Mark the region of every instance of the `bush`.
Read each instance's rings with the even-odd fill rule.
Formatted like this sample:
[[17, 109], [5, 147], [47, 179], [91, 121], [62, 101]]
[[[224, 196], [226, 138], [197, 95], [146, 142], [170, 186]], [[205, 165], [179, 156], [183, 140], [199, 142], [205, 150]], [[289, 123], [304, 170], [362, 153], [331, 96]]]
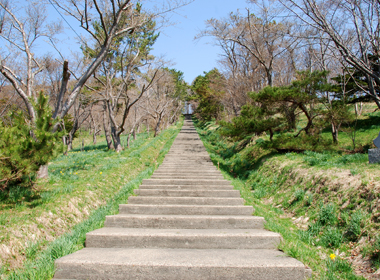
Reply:
[[30, 186], [35, 176], [34, 175], [41, 165], [45, 165], [62, 146], [60, 139], [62, 133], [54, 133], [50, 131], [54, 124], [51, 111], [48, 104], [48, 99], [41, 92], [34, 107], [37, 108], [36, 113], [36, 121], [33, 125], [29, 119], [20, 111], [11, 113], [10, 118], [12, 121], [12, 125], [6, 125], [0, 121], [0, 192], [14, 185], [24, 186]]
[[378, 265], [380, 265], [380, 235], [378, 235], [374, 240], [374, 242], [373, 242], [369, 253], [370, 257], [374, 263], [375, 262]]
[[352, 217], [344, 234], [344, 235], [347, 240], [355, 242], [359, 237], [361, 233], [361, 224], [363, 217], [363, 216], [362, 212], [358, 211], [356, 211], [352, 216]]
[[332, 204], [326, 204], [328, 205], [323, 205], [320, 209], [318, 216], [318, 222], [322, 225], [330, 225], [334, 224], [337, 220], [337, 218], [335, 214], [336, 210], [334, 205]]
[[325, 247], [330, 248], [339, 248], [339, 247], [343, 241], [343, 235], [341, 231], [339, 229], [331, 227], [328, 227], [323, 233], [321, 237], [320, 238], [320, 244]]

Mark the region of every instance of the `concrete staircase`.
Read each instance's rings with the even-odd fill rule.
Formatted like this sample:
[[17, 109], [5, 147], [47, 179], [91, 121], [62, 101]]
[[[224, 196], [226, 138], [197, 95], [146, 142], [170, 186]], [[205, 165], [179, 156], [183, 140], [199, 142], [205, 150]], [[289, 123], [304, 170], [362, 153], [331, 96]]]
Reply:
[[120, 205], [120, 214], [106, 217], [105, 227], [87, 234], [86, 248], [57, 260], [55, 279], [216, 279], [305, 279], [310, 273], [301, 262], [286, 256], [276, 249], [281, 239], [280, 235], [263, 229], [264, 218], [252, 216], [253, 208], [249, 206], [244, 206], [239, 191], [235, 190], [213, 165], [199, 137], [194, 128], [191, 120], [187, 119], [166, 158], [150, 179], [145, 179], [139, 189], [135, 190], [136, 196], [128, 198], [128, 204]]

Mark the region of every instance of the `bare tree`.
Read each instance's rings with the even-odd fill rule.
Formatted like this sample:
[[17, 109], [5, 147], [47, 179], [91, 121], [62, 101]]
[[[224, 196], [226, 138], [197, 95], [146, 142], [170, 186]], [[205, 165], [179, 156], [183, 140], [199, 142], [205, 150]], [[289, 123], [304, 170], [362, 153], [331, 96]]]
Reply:
[[287, 22], [279, 20], [279, 15], [281, 12], [275, 1], [251, 1], [257, 15], [254, 15], [248, 7], [246, 10], [246, 17], [239, 13], [231, 13], [228, 19], [219, 20], [215, 19], [208, 20], [206, 30], [200, 33], [197, 37], [208, 36], [212, 36], [220, 40], [225, 41], [234, 42], [247, 50], [257, 61], [261, 65], [265, 71], [267, 84], [273, 86], [273, 75], [275, 60], [284, 54], [290, 48], [296, 44], [297, 40], [288, 36], [291, 31], [291, 24]]
[[[187, 1], [176, 1], [176, 4], [169, 6], [166, 11], [160, 10], [153, 14], [144, 13], [141, 8], [141, 4], [128, 0], [117, 1], [113, 0], [102, 1], [94, 0], [81, 0], [77, 1], [67, 0], [60, 1], [56, 0], [51, 0], [50, 3], [70, 17], [78, 21], [84, 33], [88, 35], [90, 39], [81, 36], [82, 45], [83, 49], [92, 48], [90, 62], [79, 75], [73, 86], [69, 89], [67, 85], [70, 78], [70, 70], [68, 60], [63, 63], [62, 77], [60, 92], [56, 101], [53, 117], [62, 119], [68, 113], [85, 84], [108, 54], [112, 44], [122, 36], [133, 34], [135, 30], [154, 18], [188, 3]], [[6, 1], [0, 0], [0, 24], [1, 28], [0, 37], [7, 43], [8, 53], [3, 48], [0, 54], [0, 71], [22, 98], [32, 121], [34, 121], [36, 115], [32, 100], [36, 100], [35, 80], [37, 75], [42, 72], [45, 68], [41, 60], [37, 58], [33, 51], [37, 40], [43, 37], [53, 40], [54, 35], [61, 30], [61, 24], [46, 24], [46, 4], [28, 1], [24, 13], [17, 11], [17, 7], [13, 6]], [[12, 68], [12, 58], [25, 56], [25, 65], [20, 73]]]
[[96, 145], [97, 141], [97, 137], [101, 131], [101, 123], [100, 125], [98, 118], [99, 120], [98, 112], [94, 112], [94, 110], [91, 110], [90, 115], [90, 126], [92, 130], [93, 138], [93, 144]]
[[89, 118], [91, 114], [92, 104], [88, 104], [88, 100], [84, 100], [85, 96], [81, 97], [77, 99], [73, 107], [72, 122], [72, 126], [66, 138], [66, 144], [68, 147], [68, 151], [72, 150], [72, 145], [74, 137], [75, 134], [84, 122]]
[[[23, 99], [31, 120], [34, 122], [36, 115], [33, 103], [37, 98], [37, 93], [35, 89], [35, 84], [36, 76], [41, 73], [44, 69], [43, 61], [34, 54], [35, 45], [44, 37], [51, 38], [62, 29], [59, 25], [54, 25], [46, 23], [46, 7], [43, 3], [28, 2], [25, 8], [23, 15], [13, 6], [7, 1], [0, 1], [0, 6], [2, 14], [1, 21], [1, 28], [0, 37], [4, 43], [0, 55], [0, 72], [14, 88], [19, 96]], [[18, 62], [22, 61], [23, 58], [25, 62], [21, 70], [14, 67]]]
[[147, 96], [145, 111], [154, 121], [155, 125], [154, 132], [154, 138], [159, 134], [162, 125], [170, 113], [171, 109], [175, 108], [174, 104], [181, 107], [182, 103], [178, 104], [177, 101], [181, 98], [175, 95], [175, 85], [173, 77], [168, 70], [162, 69], [156, 74], [159, 77], [157, 81], [152, 87]]
[[376, 87], [380, 87], [380, 74], [378, 70], [380, 53], [380, 42], [379, 38], [380, 32], [380, 2], [376, 0], [359, 0], [327, 1], [305, 0], [301, 1], [291, 0], [280, 0], [288, 9], [297, 18], [304, 24], [306, 24], [322, 32], [325, 37], [331, 40], [346, 62], [365, 75], [368, 85], [368, 89], [361, 88], [367, 92], [380, 108], [380, 99]]

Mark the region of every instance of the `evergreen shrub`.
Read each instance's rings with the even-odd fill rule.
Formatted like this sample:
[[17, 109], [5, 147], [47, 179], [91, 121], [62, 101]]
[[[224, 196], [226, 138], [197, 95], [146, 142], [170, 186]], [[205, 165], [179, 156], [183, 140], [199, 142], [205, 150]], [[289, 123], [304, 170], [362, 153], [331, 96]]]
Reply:
[[0, 191], [4, 191], [15, 186], [30, 187], [40, 166], [47, 164], [52, 157], [63, 149], [61, 140], [62, 132], [51, 132], [52, 128], [56, 122], [52, 119], [52, 113], [48, 103], [48, 98], [41, 92], [38, 97], [37, 101], [34, 105], [36, 109], [36, 120], [34, 124], [22, 111], [11, 112], [10, 116], [11, 124], [6, 124], [0, 121]]

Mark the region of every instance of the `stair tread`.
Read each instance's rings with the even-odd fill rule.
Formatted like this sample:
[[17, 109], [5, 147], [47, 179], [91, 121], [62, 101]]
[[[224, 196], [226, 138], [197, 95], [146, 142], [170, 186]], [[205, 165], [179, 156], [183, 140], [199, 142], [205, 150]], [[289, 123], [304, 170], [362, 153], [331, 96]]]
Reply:
[[288, 257], [283, 253], [277, 250], [269, 249], [248, 249], [244, 250], [224, 249], [172, 249], [128, 248], [85, 248], [68, 256], [60, 258], [56, 262], [57, 265], [70, 263], [87, 264], [92, 263], [97, 265], [102, 264], [144, 266], [148, 265], [157, 266], [188, 266], [192, 267], [199, 266], [205, 267], [206, 266], [213, 267], [217, 266], [228, 267], [275, 267], [279, 266], [284, 267], [295, 267], [304, 268], [303, 264], [294, 258]]
[[108, 227], [104, 227], [93, 231], [86, 234], [89, 235], [97, 235], [104, 236], [102, 235], [119, 236], [172, 236], [176, 237], [203, 236], [218, 236], [222, 237], [229, 236], [246, 236], [269, 237], [280, 237], [280, 234], [263, 229], [162, 229], [140, 228], [126, 228]]

